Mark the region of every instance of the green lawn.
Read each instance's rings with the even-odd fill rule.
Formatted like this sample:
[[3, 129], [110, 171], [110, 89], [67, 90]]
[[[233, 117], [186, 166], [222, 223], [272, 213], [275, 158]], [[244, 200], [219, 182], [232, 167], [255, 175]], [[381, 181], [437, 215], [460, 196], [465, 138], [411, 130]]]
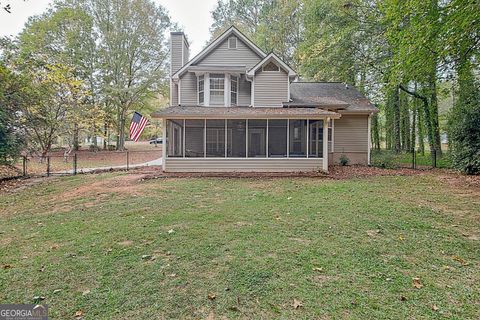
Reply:
[[[75, 313], [81, 311], [85, 319], [253, 318], [286, 319], [480, 319], [480, 253], [479, 232], [480, 194], [466, 187], [454, 176], [441, 177], [432, 175], [377, 177], [346, 180], [332, 180], [313, 178], [238, 179], [206, 178], [166, 178], [142, 181], [138, 174], [106, 173], [58, 178], [11, 193], [0, 194], [0, 303], [33, 303], [33, 296], [43, 296], [53, 319], [74, 319]], [[413, 278], [419, 278], [418, 289], [413, 284]], [[294, 299], [303, 305], [293, 308]]]

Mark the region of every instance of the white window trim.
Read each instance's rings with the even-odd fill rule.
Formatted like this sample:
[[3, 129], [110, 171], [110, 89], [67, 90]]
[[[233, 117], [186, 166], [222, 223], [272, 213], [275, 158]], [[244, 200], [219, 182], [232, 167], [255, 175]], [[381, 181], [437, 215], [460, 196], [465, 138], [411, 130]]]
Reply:
[[[239, 96], [241, 76], [238, 74], [220, 73], [216, 74], [224, 74], [224, 106], [226, 107], [239, 106]], [[197, 105], [202, 106], [210, 106], [210, 73], [204, 73], [197, 76]], [[232, 105], [231, 96], [231, 77], [233, 76], [237, 78], [237, 84], [236, 88], [237, 100], [235, 105]], [[203, 90], [204, 98], [204, 102], [200, 104], [199, 97], [199, 84], [201, 75], [203, 76], [204, 86], [204, 92]], [[252, 104], [253, 102], [253, 94], [252, 96]], [[214, 106], [219, 106], [218, 104]]]
[[[206, 83], [205, 78], [205, 74], [202, 74], [197, 76], [197, 105], [205, 106], [205, 85]], [[201, 104], [199, 100], [200, 93], [199, 86], [200, 81], [200, 77], [202, 77], [203, 75], [203, 101]]]
[[[229, 92], [228, 103], [227, 105], [231, 107], [240, 105], [239, 104], [238, 102], [239, 100], [239, 88], [240, 76], [238, 75], [229, 75]], [[236, 90], [236, 101], [235, 105], [232, 105], [231, 96], [232, 91], [231, 90], [231, 76], [236, 77], [237, 81]]]

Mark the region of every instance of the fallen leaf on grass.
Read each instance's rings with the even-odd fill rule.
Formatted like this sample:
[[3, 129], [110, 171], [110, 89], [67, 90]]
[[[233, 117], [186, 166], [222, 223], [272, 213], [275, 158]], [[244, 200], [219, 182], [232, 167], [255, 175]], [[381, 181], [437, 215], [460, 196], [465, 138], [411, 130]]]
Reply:
[[378, 229], [376, 230], [367, 230], [367, 235], [371, 237], [373, 237], [377, 236], [380, 232], [380, 230]]
[[401, 296], [400, 299], [402, 301], [407, 301], [407, 298], [405, 296]]
[[303, 303], [300, 301], [296, 299], [294, 299], [293, 302], [292, 307], [295, 309], [299, 309], [297, 308], [303, 307]]
[[215, 300], [216, 298], [216, 294], [213, 293], [209, 293], [208, 295], [208, 299], [211, 300]]
[[2, 264], [2, 269], [4, 269], [4, 270], [13, 268], [14, 267], [10, 264], [4, 264], [3, 266]]
[[45, 267], [43, 264], [39, 270], [40, 272], [44, 272], [45, 271]]
[[460, 257], [458, 256], [453, 256], [452, 258], [453, 260], [458, 262], [463, 266], [467, 266], [469, 263]]
[[432, 305], [432, 310], [434, 311], [438, 311], [439, 309], [436, 305]]
[[84, 290], [82, 293], [83, 296], [85, 296], [91, 293], [91, 291], [87, 289], [88, 290]]
[[34, 296], [33, 299], [33, 303], [37, 304], [41, 301], [45, 300], [45, 297], [43, 296]]
[[415, 288], [420, 289], [423, 287], [423, 283], [422, 285], [420, 278], [416, 277], [414, 277], [413, 280], [412, 284]]
[[53, 294], [56, 294], [61, 292], [63, 290], [61, 289], [55, 289], [53, 292]]
[[156, 260], [154, 259], [156, 258], [151, 255], [142, 255], [141, 259], [147, 261], [151, 261]]
[[169, 229], [171, 230], [168, 230], [168, 234], [173, 234], [175, 231], [173, 229]]
[[77, 312], [76, 310], [74, 317], [76, 318], [80, 318], [84, 316], [84, 312], [82, 310], [78, 310]]
[[318, 272], [323, 272], [323, 268], [317, 267], [315, 267], [311, 270]]

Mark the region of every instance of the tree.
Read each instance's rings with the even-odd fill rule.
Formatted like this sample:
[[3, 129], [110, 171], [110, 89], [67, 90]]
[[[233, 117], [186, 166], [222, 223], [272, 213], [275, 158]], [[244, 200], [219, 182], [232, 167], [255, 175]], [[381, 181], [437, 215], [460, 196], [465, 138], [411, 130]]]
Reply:
[[[57, 2], [57, 7], [50, 9], [42, 15], [31, 18], [23, 31], [19, 36], [20, 59], [33, 59], [39, 67], [44, 64], [68, 66], [71, 70], [74, 78], [85, 84], [84, 90], [89, 90], [89, 94], [85, 96], [85, 100], [74, 106], [76, 112], [68, 113], [75, 116], [70, 118], [69, 129], [64, 132], [70, 135], [66, 138], [75, 151], [79, 149], [79, 135], [82, 130], [88, 131], [98, 127], [98, 122], [102, 122], [105, 114], [99, 105], [99, 83], [96, 71], [97, 53], [93, 28], [93, 19], [83, 10], [79, 7], [69, 8]], [[95, 129], [92, 134], [96, 135]]]
[[98, 35], [98, 48], [100, 55], [102, 82], [102, 90], [104, 95], [109, 97], [109, 101], [115, 110], [117, 130], [117, 150], [124, 150], [126, 122], [127, 115], [161, 89], [168, 84], [167, 78], [168, 56], [168, 41], [165, 37], [166, 32], [171, 25], [170, 19], [164, 8], [156, 5], [151, 0], [102, 0], [100, 1], [83, 1], [82, 5], [86, 6], [85, 10], [91, 14], [94, 18], [95, 29]]
[[0, 110], [0, 164], [9, 164], [13, 163], [20, 153], [23, 142], [20, 133], [20, 129], [15, 126], [15, 110], [24, 98], [19, 95], [22, 87], [19, 78], [12, 73], [2, 64], [0, 64], [0, 104], [2, 107]]

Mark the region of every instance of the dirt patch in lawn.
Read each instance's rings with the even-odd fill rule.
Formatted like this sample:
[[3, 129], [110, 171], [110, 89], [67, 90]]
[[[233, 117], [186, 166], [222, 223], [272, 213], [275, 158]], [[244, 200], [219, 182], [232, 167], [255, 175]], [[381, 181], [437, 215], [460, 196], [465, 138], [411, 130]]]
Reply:
[[[91, 183], [87, 183], [82, 185], [77, 188], [59, 194], [58, 199], [62, 201], [68, 201], [72, 199], [83, 197], [86, 195], [95, 195], [100, 198], [103, 196], [113, 193], [117, 193], [129, 195], [141, 195], [146, 192], [145, 187], [139, 183], [146, 176], [143, 174], [128, 174], [126, 175], [116, 176]], [[89, 203], [90, 207], [93, 204]]]

